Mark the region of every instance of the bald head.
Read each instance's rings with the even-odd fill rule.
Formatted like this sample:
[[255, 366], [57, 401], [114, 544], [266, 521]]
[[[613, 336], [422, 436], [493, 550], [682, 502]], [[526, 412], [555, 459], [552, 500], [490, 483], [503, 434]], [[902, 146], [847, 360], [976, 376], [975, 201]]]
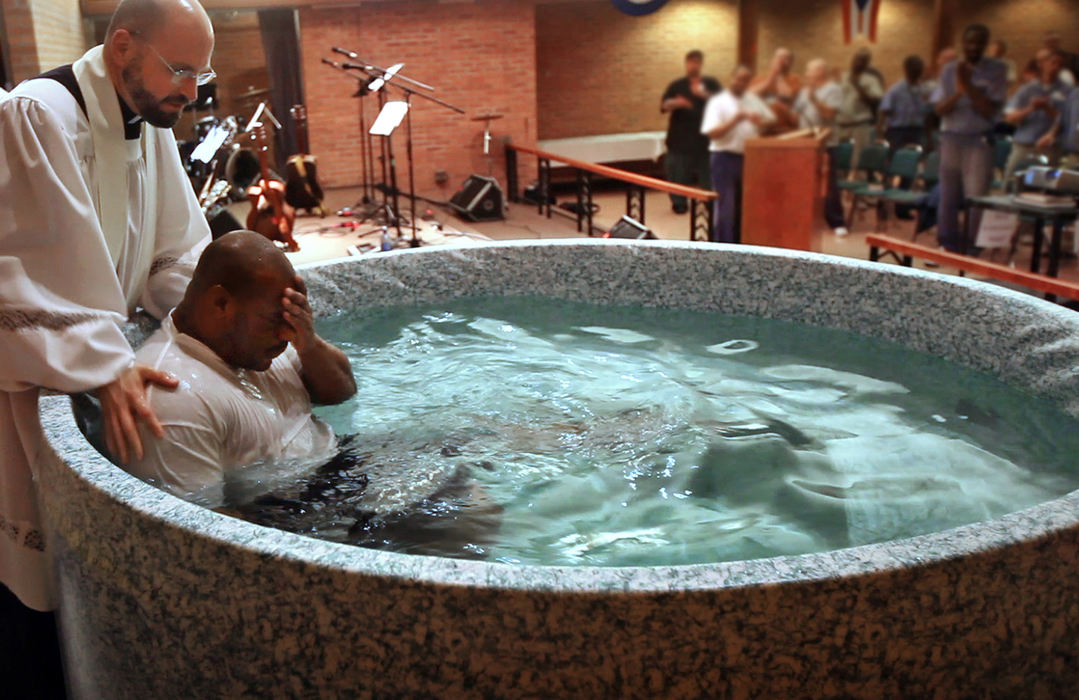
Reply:
[[815, 86], [819, 86], [828, 80], [829, 70], [827, 62], [822, 58], [814, 58], [807, 62], [806, 67], [806, 78], [809, 83]]
[[294, 336], [294, 331], [284, 318], [283, 300], [289, 287], [302, 293], [303, 285], [284, 253], [262, 235], [248, 231], [237, 231], [221, 237], [207, 246], [200, 259], [183, 300], [172, 314], [176, 329], [201, 341], [230, 366], [259, 371], [266, 370]]
[[209, 244], [203, 252], [188, 288], [187, 295], [200, 295], [218, 284], [235, 297], [244, 298], [258, 294], [266, 284], [287, 285], [295, 276], [295, 271], [284, 253], [265, 237], [252, 231], [235, 231], [219, 238]]
[[784, 46], [776, 49], [773, 58], [773, 66], [784, 73], [789, 72], [793, 66], [794, 59], [794, 55], [792, 51]]
[[154, 39], [164, 30], [171, 31], [178, 30], [182, 32], [196, 31], [212, 36], [213, 32], [210, 20], [205, 10], [197, 0], [121, 0], [113, 14], [106, 32], [106, 41], [113, 37], [117, 30], [122, 29]]

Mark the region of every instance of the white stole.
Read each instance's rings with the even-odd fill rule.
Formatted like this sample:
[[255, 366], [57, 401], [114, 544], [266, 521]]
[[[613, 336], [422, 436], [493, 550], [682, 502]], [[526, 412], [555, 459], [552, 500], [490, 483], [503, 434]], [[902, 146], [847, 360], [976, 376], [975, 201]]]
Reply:
[[[130, 269], [147, 271], [151, 267], [156, 237], [156, 230], [140, 231], [133, 238], [128, 233], [130, 192], [128, 150], [123, 118], [115, 88], [107, 72], [104, 57], [104, 46], [99, 45], [90, 50], [73, 64], [73, 71], [86, 103], [95, 156], [96, 188], [94, 193], [97, 215], [113, 265], [117, 268], [128, 312], [134, 311], [143, 286], [123, 278], [120, 262], [125, 256], [135, 256], [136, 264], [124, 266]], [[157, 157], [146, 157], [148, 152], [158, 153], [162, 130], [146, 126], [142, 129], [141, 149], [146, 165], [146, 187], [143, 195], [146, 224], [156, 229], [157, 217]], [[136, 250], [125, 250], [129, 243], [136, 246]]]

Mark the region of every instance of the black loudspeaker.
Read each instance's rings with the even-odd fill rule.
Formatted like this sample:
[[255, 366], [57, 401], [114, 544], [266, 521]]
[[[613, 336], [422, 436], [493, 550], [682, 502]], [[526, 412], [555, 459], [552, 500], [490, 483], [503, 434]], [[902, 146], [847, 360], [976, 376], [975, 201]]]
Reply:
[[455, 195], [450, 199], [450, 206], [461, 218], [471, 221], [489, 221], [500, 220], [504, 218], [504, 198], [503, 193], [498, 183], [494, 178], [481, 176], [473, 174], [466, 181]]
[[207, 216], [213, 240], [233, 231], [242, 230], [245, 228], [225, 207], [219, 207], [217, 210], [211, 209]]
[[617, 238], [643, 240], [657, 240], [657, 236], [652, 231], [642, 224], [627, 216], [623, 216], [610, 230], [605, 236], [608, 238]]

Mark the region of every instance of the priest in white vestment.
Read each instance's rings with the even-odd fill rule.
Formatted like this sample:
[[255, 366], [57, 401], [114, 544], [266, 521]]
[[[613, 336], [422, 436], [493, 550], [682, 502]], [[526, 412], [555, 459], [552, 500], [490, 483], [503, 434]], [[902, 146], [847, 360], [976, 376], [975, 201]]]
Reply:
[[138, 306], [161, 319], [180, 301], [200, 250], [209, 241], [209, 229], [183, 170], [171, 130], [185, 104], [195, 99], [197, 85], [214, 77], [209, 68], [214, 38], [208, 17], [196, 0], [123, 0], [114, 15], [103, 46], [94, 47], [72, 65], [24, 82], [0, 100], [0, 193], [0, 397], [0, 581], [31, 609], [51, 610], [57, 603], [34, 478], [36, 465], [51, 457], [39, 426], [37, 400], [40, 387], [67, 393], [94, 391], [102, 403], [111, 450], [125, 460], [142, 452], [137, 422], [160, 429], [145, 398], [146, 384], [175, 385], [169, 375], [137, 364], [120, 326]]

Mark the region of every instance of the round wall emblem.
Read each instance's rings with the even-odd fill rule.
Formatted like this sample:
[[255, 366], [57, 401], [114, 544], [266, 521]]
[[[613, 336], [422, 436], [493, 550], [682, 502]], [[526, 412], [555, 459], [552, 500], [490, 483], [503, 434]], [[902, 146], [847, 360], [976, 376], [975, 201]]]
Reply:
[[654, 12], [662, 7], [668, 0], [611, 0], [616, 8], [627, 14], [634, 15], [644, 15]]

